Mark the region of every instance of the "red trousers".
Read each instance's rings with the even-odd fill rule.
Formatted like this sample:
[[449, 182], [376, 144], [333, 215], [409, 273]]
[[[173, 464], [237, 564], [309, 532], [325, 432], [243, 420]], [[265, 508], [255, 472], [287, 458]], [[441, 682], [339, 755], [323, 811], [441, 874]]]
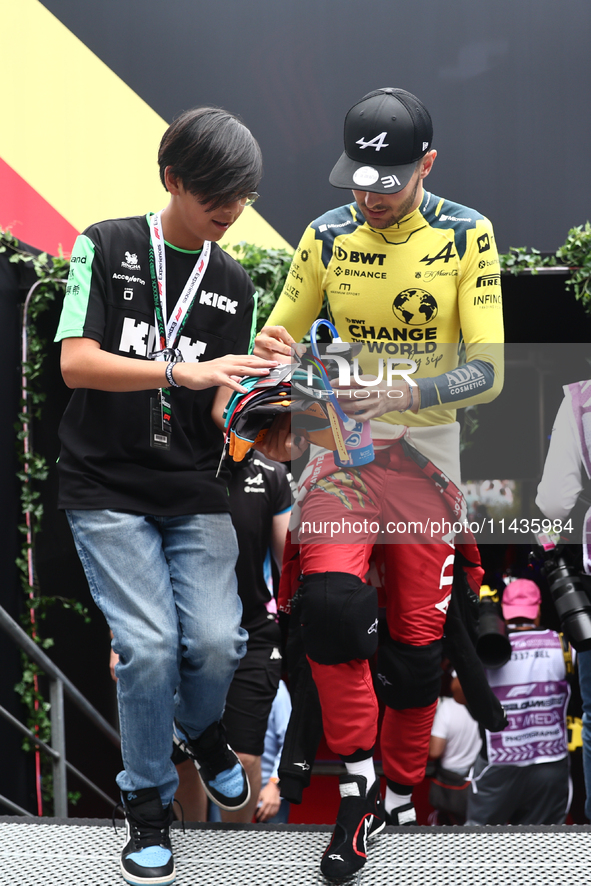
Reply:
[[[300, 535], [300, 559], [303, 575], [328, 572], [350, 572], [365, 581], [373, 547], [376, 542], [382, 544], [383, 568], [381, 597], [392, 639], [413, 646], [427, 645], [442, 637], [451, 590], [454, 555], [453, 545], [441, 540], [441, 533], [430, 542], [432, 525], [452, 519], [438, 487], [405, 455], [399, 443], [394, 443], [388, 450], [378, 452], [375, 461], [354, 472], [338, 470], [309, 491], [303, 502]], [[322, 708], [325, 735], [330, 749], [347, 757], [359, 750], [370, 750], [376, 742], [378, 726], [378, 705], [368, 661], [354, 660], [343, 664], [323, 665], [310, 661]], [[423, 779], [436, 702], [427, 706], [398, 710], [386, 708], [382, 726], [381, 745], [384, 771], [387, 778], [403, 785], [416, 785]], [[334, 527], [346, 524], [346, 543], [340, 543]], [[405, 543], [387, 543], [390, 538], [404, 538]], [[380, 531], [389, 525], [395, 528], [394, 534]]]

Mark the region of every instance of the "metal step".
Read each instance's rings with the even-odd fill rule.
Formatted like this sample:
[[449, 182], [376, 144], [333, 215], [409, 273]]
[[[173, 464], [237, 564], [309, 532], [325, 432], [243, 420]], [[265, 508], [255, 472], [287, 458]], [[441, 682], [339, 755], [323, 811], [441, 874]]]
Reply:
[[[561, 886], [564, 882], [587, 883], [591, 845], [591, 825], [542, 827], [431, 827], [387, 828], [370, 843], [367, 865], [355, 876], [339, 883], [343, 886]], [[171, 831], [177, 872], [176, 886], [329, 886], [319, 870], [319, 861], [328, 841], [330, 828], [316, 825], [242, 825], [188, 824], [184, 832], [176, 822]], [[116, 834], [110, 822], [84, 819], [55, 820], [0, 816], [0, 886], [123, 886], [118, 857], [125, 839], [121, 820]]]

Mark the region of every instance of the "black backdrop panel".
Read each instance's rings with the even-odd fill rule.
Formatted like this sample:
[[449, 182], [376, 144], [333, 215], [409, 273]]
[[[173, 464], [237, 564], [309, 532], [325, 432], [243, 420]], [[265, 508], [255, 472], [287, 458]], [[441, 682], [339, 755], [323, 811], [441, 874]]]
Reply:
[[[0, 424], [0, 564], [2, 578], [0, 584], [0, 603], [12, 617], [18, 620], [25, 607], [15, 562], [21, 540], [17, 527], [20, 521], [20, 485], [15, 473], [19, 470], [16, 451], [14, 425], [18, 413], [20, 397], [20, 309], [29, 288], [36, 281], [36, 276], [25, 264], [9, 262], [11, 252], [0, 253], [0, 328], [5, 332], [0, 365], [4, 382], [3, 396], [4, 400], [3, 420]], [[21, 752], [21, 736], [4, 719], [0, 718], [0, 747], [4, 761], [10, 761], [8, 765], [0, 765], [0, 793], [22, 807], [34, 812], [34, 777], [33, 758]], [[19, 651], [0, 630], [0, 704], [19, 720], [24, 721], [26, 712], [13, 688], [21, 678], [22, 672]], [[6, 814], [8, 810], [1, 806], [0, 814]], [[34, 252], [32, 248], [22, 244], [26, 250]]]
[[[58, 424], [70, 394], [62, 380], [59, 368], [59, 346], [52, 344], [61, 308], [61, 298], [57, 297], [39, 317], [38, 333], [48, 343], [42, 381], [47, 398], [42, 409], [42, 420], [32, 422], [33, 448], [45, 457], [49, 468], [49, 477], [39, 488], [44, 511], [42, 530], [36, 537], [36, 566], [39, 585], [44, 595], [74, 598], [88, 606], [92, 621], [88, 624], [70, 610], [56, 606], [39, 625], [39, 635], [56, 640], [48, 655], [111, 723], [116, 723], [116, 691], [108, 672], [110, 640], [105, 620], [92, 601], [64, 514], [56, 509], [57, 479], [56, 461], [59, 453]], [[15, 564], [22, 538], [16, 527], [21, 522], [19, 497], [20, 485], [16, 477], [18, 467], [14, 426], [18, 414], [20, 391], [20, 315], [27, 292], [37, 278], [25, 264], [9, 262], [10, 253], [0, 254], [0, 326], [6, 333], [0, 360], [1, 376], [6, 380], [4, 421], [0, 425], [0, 563], [2, 578], [0, 585], [0, 604], [17, 620], [27, 607]], [[67, 701], [66, 706], [66, 744], [68, 760], [115, 798], [114, 777], [120, 767], [120, 753]], [[9, 765], [0, 766], [0, 793], [36, 815], [33, 756], [21, 752], [21, 736], [0, 717], [0, 748]], [[21, 678], [22, 670], [19, 649], [0, 631], [0, 704], [23, 722], [27, 713], [13, 687]], [[82, 789], [82, 800], [69, 813], [82, 816], [107, 817], [112, 810], [73, 777], [69, 777], [68, 788], [73, 791]], [[31, 246], [20, 244], [26, 251], [37, 252]]]
[[135, 0], [102, 0], [97, 5], [71, 0], [44, 0], [44, 5], [168, 122], [181, 110], [200, 104], [217, 104], [241, 115], [260, 141], [266, 163], [259, 211], [294, 246], [307, 223], [326, 209], [345, 202], [348, 194], [331, 188], [326, 179], [341, 150], [343, 117], [350, 105], [377, 86], [396, 85], [416, 93], [432, 112], [438, 158], [428, 186], [437, 194], [477, 208], [492, 219], [501, 251], [524, 244], [551, 252], [564, 242], [568, 229], [587, 220], [591, 167], [582, 159], [591, 135], [591, 116], [587, 113], [591, 75], [591, 4], [586, 0], [499, 0], [476, 3], [471, 0], [398, 0], [394, 3], [351, 0]]
[[[502, 394], [492, 402], [478, 407], [478, 430], [469, 438], [473, 443], [462, 455], [462, 474], [464, 479], [490, 478], [528, 479], [532, 486], [532, 501], [540, 478], [555, 416], [564, 395], [563, 386], [591, 376], [591, 319], [581, 305], [565, 287], [568, 273], [542, 272], [536, 275], [522, 274], [516, 276], [506, 273], [502, 274], [503, 304], [506, 343], [505, 350], [505, 382]], [[463, 421], [463, 410], [459, 410], [459, 420]]]
[[[44, 374], [47, 396], [42, 413], [42, 420], [34, 424], [34, 447], [46, 457], [49, 469], [48, 480], [43, 484], [42, 499], [45, 508], [42, 529], [36, 540], [36, 564], [40, 587], [45, 595], [77, 600], [87, 606], [92, 621], [88, 624], [77, 614], [58, 605], [49, 611], [41, 627], [42, 635], [54, 637], [55, 643], [49, 653], [52, 660], [83, 693], [95, 708], [113, 725], [117, 725], [116, 690], [109, 673], [110, 635], [105, 619], [92, 600], [86, 579], [76, 551], [65, 514], [56, 507], [58, 490], [57, 463], [60, 447], [58, 431], [60, 421], [71, 394], [62, 379], [59, 366], [60, 346], [52, 343], [61, 310], [62, 298], [58, 295], [47, 311], [39, 317], [38, 332], [47, 343]], [[118, 799], [118, 792], [113, 779], [121, 767], [120, 752], [102, 735], [72, 703], [68, 702], [66, 708], [66, 747], [68, 760], [112, 797]], [[69, 814], [84, 817], [108, 817], [112, 810], [73, 777], [69, 777], [68, 786], [71, 791], [81, 790], [82, 798], [75, 807], [70, 807]]]

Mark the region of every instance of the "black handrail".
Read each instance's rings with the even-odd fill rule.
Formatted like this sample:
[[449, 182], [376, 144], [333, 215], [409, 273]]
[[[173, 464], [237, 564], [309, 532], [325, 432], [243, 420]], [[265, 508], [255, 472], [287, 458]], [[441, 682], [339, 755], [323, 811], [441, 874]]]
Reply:
[[[120, 738], [117, 732], [41, 649], [14, 620], [4, 608], [0, 605], [0, 627], [43, 671], [49, 679], [52, 698], [51, 714], [52, 732], [52, 746], [45, 744], [4, 708], [0, 706], [0, 715], [33, 741], [45, 753], [51, 757], [54, 768], [54, 797], [57, 817], [67, 817], [66, 769], [71, 772], [106, 801], [115, 805], [114, 801], [97, 786], [65, 759], [65, 728], [63, 718], [63, 692], [86, 715], [95, 726], [103, 732], [116, 747], [120, 748]], [[0, 795], [0, 804], [23, 814], [30, 814]]]
[[0, 628], [4, 629], [32, 660], [36, 662], [48, 677], [62, 683], [66, 694], [111, 741], [116, 747], [120, 748], [120, 738], [118, 733], [73, 684], [66, 676], [48, 657], [43, 651], [12, 618], [1, 605], [0, 608]]

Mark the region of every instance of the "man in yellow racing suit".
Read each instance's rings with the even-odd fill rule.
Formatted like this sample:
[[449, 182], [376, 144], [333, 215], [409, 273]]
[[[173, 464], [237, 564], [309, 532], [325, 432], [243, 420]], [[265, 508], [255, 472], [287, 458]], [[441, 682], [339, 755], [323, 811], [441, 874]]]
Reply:
[[[309, 224], [297, 249], [282, 293], [258, 341], [258, 354], [285, 354], [307, 332], [325, 303], [342, 341], [364, 343], [358, 360], [366, 382], [334, 385], [341, 408], [360, 422], [370, 421], [376, 459], [360, 467], [338, 467], [327, 450], [314, 457], [302, 475], [309, 488], [302, 505], [299, 535], [302, 574], [302, 621], [304, 642], [321, 702], [325, 734], [330, 748], [341, 756], [348, 772], [340, 780], [341, 802], [334, 833], [320, 866], [327, 877], [348, 877], [366, 861], [366, 840], [387, 822], [401, 824], [416, 822], [410, 793], [423, 778], [439, 686], [442, 633], [450, 597], [454, 556], [453, 516], [441, 491], [446, 479], [460, 483], [458, 408], [495, 399], [502, 387], [502, 312], [499, 262], [491, 223], [478, 212], [427, 193], [422, 184], [435, 162], [430, 114], [418, 99], [402, 89], [388, 88], [371, 92], [349, 110], [345, 122], [345, 150], [329, 177], [333, 186], [352, 189], [354, 201], [330, 211]], [[387, 784], [384, 811], [372, 761], [378, 728], [378, 706], [368, 660], [374, 654], [366, 636], [374, 632], [375, 592], [367, 582], [369, 558], [375, 542], [383, 543], [384, 587], [388, 637], [380, 638], [376, 685], [386, 706], [381, 732], [381, 749]], [[268, 454], [275, 458], [301, 452], [301, 442], [278, 420], [264, 443]], [[387, 366], [401, 368], [373, 386], [366, 384]], [[348, 532], [340, 535], [334, 529], [346, 524]]]

